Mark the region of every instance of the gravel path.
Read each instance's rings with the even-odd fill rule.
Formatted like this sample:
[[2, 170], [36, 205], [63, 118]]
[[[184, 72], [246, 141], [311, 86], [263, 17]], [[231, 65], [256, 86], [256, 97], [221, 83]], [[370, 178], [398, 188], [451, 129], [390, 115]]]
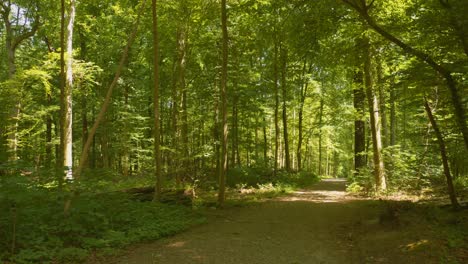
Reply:
[[363, 239], [362, 232], [371, 227], [378, 227], [379, 208], [374, 201], [356, 199], [345, 194], [345, 179], [327, 179], [306, 190], [298, 191], [292, 195], [247, 207], [216, 211], [207, 224], [201, 225], [181, 234], [149, 244], [139, 245], [129, 248], [127, 254], [106, 263], [139, 264], [155, 263], [166, 264], [202, 264], [291, 264], [308, 263], [312, 264], [331, 263], [430, 263], [417, 261], [404, 255], [397, 246], [402, 242], [395, 238], [400, 234], [385, 233], [386, 237], [374, 236]]

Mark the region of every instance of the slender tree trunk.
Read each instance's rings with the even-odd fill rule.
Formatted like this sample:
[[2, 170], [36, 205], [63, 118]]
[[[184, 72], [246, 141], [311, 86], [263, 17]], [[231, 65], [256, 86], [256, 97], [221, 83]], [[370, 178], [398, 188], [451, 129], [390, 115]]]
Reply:
[[[59, 80], [60, 88], [60, 111], [59, 115], [60, 121], [60, 137], [59, 154], [56, 161], [58, 171], [62, 171], [63, 167], [63, 163], [64, 159], [63, 152], [65, 142], [65, 138], [63, 128], [65, 125], [65, 109], [66, 105], [65, 100], [65, 87], [66, 83], [65, 68], [65, 57], [66, 41], [65, 43], [66, 27], [65, 0], [61, 0], [61, 21], [60, 44], [60, 76], [59, 74], [60, 82]], [[59, 174], [60, 182], [64, 175]]]
[[[274, 172], [273, 176], [276, 178], [278, 172], [279, 148], [280, 147], [279, 142], [280, 131], [279, 122], [279, 101], [278, 68], [278, 40], [275, 39], [274, 48], [274, 79], [275, 103], [274, 119], [275, 129], [275, 142], [274, 165]], [[275, 38], [277, 38], [276, 35]]]
[[158, 11], [157, 0], [152, 0], [152, 16], [153, 48], [153, 79], [154, 83], [153, 98], [154, 120], [154, 154], [155, 176], [156, 183], [155, 190], [155, 195], [154, 200], [159, 200], [161, 197], [162, 186], [161, 167], [160, 140], [160, 120], [159, 97], [159, 50], [158, 27]]
[[390, 93], [390, 146], [392, 146], [396, 145], [396, 92], [394, 87], [392, 85]]
[[265, 165], [269, 164], [268, 163], [268, 149], [267, 132], [267, 127], [265, 115], [263, 113], [263, 125], [262, 123], [263, 129], [263, 157]]
[[[188, 27], [187, 23], [184, 18], [183, 24], [180, 29], [180, 34], [178, 42], [178, 53], [179, 57], [178, 66], [178, 86], [180, 93], [180, 108], [181, 112], [180, 116], [181, 120], [180, 129], [180, 133], [182, 142], [181, 147], [181, 152], [183, 163], [182, 170], [178, 176], [179, 177], [179, 181], [183, 181], [189, 176], [190, 172], [189, 170], [191, 162], [189, 147], [188, 107], [187, 92], [187, 88], [185, 76], [186, 72], [188, 36]], [[181, 1], [181, 9], [184, 13], [188, 13], [185, 1]]]
[[377, 56], [377, 66], [376, 64], [377, 72], [377, 82], [379, 105], [382, 129], [383, 145], [384, 148], [388, 146], [389, 146], [389, 135], [387, 118], [386, 113], [386, 96], [384, 84], [382, 78], [383, 73], [382, 72], [382, 68], [380, 55]]
[[220, 105], [219, 98], [217, 95], [215, 98], [214, 104], [213, 129], [213, 134], [215, 145], [215, 177], [219, 177], [219, 173], [221, 169], [221, 143], [220, 145], [221, 139], [220, 132], [221, 132], [220, 111]]
[[222, 124], [223, 128], [222, 133], [222, 152], [221, 150], [222, 157], [219, 176], [219, 183], [218, 202], [220, 207], [224, 207], [225, 195], [225, 184], [227, 171], [228, 155], [227, 149], [228, 137], [227, 109], [227, 98], [228, 58], [228, 38], [227, 19], [227, 15], [226, 0], [221, 0], [221, 12], [222, 34], [222, 62], [221, 85], [221, 92], [220, 90], [221, 98], [221, 108]]
[[282, 100], [283, 98], [282, 107], [282, 111], [283, 133], [284, 137], [285, 159], [285, 167], [287, 171], [291, 171], [291, 166], [289, 146], [288, 121], [287, 123], [287, 85], [286, 81], [287, 61], [287, 50], [282, 48], [281, 47], [282, 67], [281, 73], [282, 91]]
[[[52, 126], [53, 122], [52, 117], [51, 115], [48, 115], [46, 121], [46, 168], [51, 168], [52, 162]], [[47, 97], [47, 101], [49, 106], [52, 105], [52, 99], [50, 93]]]
[[452, 206], [456, 209], [460, 206], [458, 202], [453, 184], [452, 177], [449, 166], [445, 143], [441, 132], [432, 113], [432, 111], [426, 98], [424, 98], [424, 104], [426, 112], [433, 128], [436, 135], [439, 146], [442, 161], [447, 184], [448, 191]]
[[[309, 82], [306, 79], [306, 69], [307, 63], [306, 61], [304, 62], [303, 71], [302, 82], [300, 94], [300, 101], [298, 117], [298, 133], [297, 154], [297, 170], [300, 171], [302, 170], [302, 153], [303, 131], [303, 116], [305, 100], [306, 99]], [[307, 72], [308, 73], [310, 72], [312, 68], [312, 64], [310, 64], [309, 69]]]
[[178, 117], [179, 107], [178, 109], [179, 101], [179, 97], [178, 80], [180, 68], [181, 54], [180, 55], [181, 47], [180, 49], [182, 34], [181, 30], [179, 27], [176, 38], [177, 39], [176, 44], [176, 54], [173, 69], [173, 80], [171, 92], [171, 144], [173, 152], [170, 156], [170, 159], [168, 163], [170, 167], [169, 169], [171, 174], [175, 177], [176, 182], [176, 186], [179, 187], [181, 183], [181, 179], [178, 168], [180, 167], [178, 161], [180, 156], [179, 151], [179, 132]]
[[[238, 113], [238, 95], [234, 95], [233, 97], [232, 122], [233, 127], [232, 128], [232, 141], [231, 162], [232, 166], [240, 166], [239, 151], [239, 140]], [[238, 90], [237, 89], [236, 81], [234, 81], [234, 92]]]
[[70, 8], [68, 16], [67, 36], [66, 53], [66, 82], [64, 92], [64, 123], [62, 128], [63, 132], [64, 140], [63, 155], [64, 159], [63, 161], [63, 165], [65, 169], [65, 178], [68, 180], [73, 180], [73, 152], [72, 148], [73, 144], [73, 135], [72, 130], [73, 120], [72, 115], [73, 103], [72, 99], [73, 81], [73, 40], [74, 24], [76, 12], [76, 4], [75, 0], [70, 0]]
[[[319, 154], [318, 157], [318, 175], [321, 176], [323, 172], [322, 165], [322, 152], [323, 154], [322, 147], [322, 138], [323, 130], [322, 132], [323, 118], [324, 101], [323, 98], [323, 90], [322, 92], [320, 101], [319, 118], [319, 140], [318, 149]], [[322, 83], [322, 90], [323, 88], [323, 81]]]
[[382, 147], [381, 130], [379, 110], [379, 104], [378, 99], [374, 91], [371, 72], [371, 59], [369, 39], [366, 39], [364, 45], [364, 54], [365, 58], [364, 69], [366, 91], [369, 107], [370, 119], [372, 138], [373, 151], [374, 169], [374, 173], [376, 184], [376, 190], [381, 191], [386, 190], [386, 179], [383, 159], [382, 154]]
[[422, 52], [407, 44], [388, 32], [375, 22], [369, 14], [369, 8], [371, 8], [373, 1], [368, 6], [365, 0], [359, 0], [359, 4], [356, 0], [341, 0], [356, 10], [371, 28], [385, 38], [403, 49], [403, 51], [415, 57], [424, 62], [444, 78], [451, 96], [451, 101], [454, 108], [454, 112], [456, 121], [461, 133], [462, 133], [466, 150], [468, 150], [468, 127], [466, 123], [466, 113], [455, 81], [450, 70], [438, 63], [428, 54]]
[[365, 152], [366, 150], [365, 135], [366, 137], [365, 128], [365, 97], [363, 75], [362, 71], [356, 71], [354, 78], [354, 85], [353, 94], [354, 108], [356, 112], [354, 131], [354, 169], [356, 174], [358, 174], [360, 170], [366, 166]]

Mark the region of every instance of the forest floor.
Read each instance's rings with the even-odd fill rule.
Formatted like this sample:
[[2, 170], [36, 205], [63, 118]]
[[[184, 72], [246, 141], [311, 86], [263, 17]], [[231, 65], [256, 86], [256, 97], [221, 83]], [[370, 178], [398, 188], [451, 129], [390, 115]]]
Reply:
[[[136, 245], [126, 249], [122, 255], [105, 260], [100, 263], [144, 263], [178, 264], [191, 263], [238, 264], [249, 263], [264, 264], [282, 263], [287, 264], [314, 263], [468, 263], [468, 252], [465, 242], [466, 237], [457, 237], [456, 231], [444, 229], [444, 226], [459, 224], [468, 220], [466, 211], [451, 217], [431, 221], [438, 215], [424, 214], [411, 203], [407, 202], [373, 200], [349, 195], [345, 192], [346, 182], [340, 179], [326, 179], [311, 187], [288, 195], [252, 205], [221, 210], [211, 210], [208, 214], [208, 222], [183, 233], [151, 243]], [[447, 231], [449, 236], [443, 236]]]

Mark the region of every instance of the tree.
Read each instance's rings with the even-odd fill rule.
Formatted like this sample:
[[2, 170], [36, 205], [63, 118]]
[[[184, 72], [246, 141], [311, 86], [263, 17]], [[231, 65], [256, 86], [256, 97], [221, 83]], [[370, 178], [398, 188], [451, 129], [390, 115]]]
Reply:
[[224, 205], [225, 197], [225, 186], [227, 170], [228, 162], [228, 154], [227, 150], [228, 138], [227, 107], [227, 98], [226, 94], [227, 90], [228, 66], [228, 38], [227, 19], [227, 15], [226, 0], [222, 0], [221, 3], [222, 44], [222, 56], [221, 79], [220, 91], [221, 99], [221, 107], [222, 129], [222, 139], [221, 164], [219, 174], [219, 183], [218, 202], [221, 207]]
[[453, 76], [452, 72], [445, 66], [440, 63], [438, 63], [429, 55], [407, 44], [399, 39], [376, 23], [369, 13], [373, 6], [374, 2], [373, 0], [369, 5], [366, 0], [342, 0], [347, 4], [359, 13], [359, 14], [369, 26], [371, 28], [383, 37], [397, 45], [405, 52], [417, 58], [429, 66], [438, 73], [441, 77], [445, 79], [446, 84], [451, 96], [451, 101], [454, 108], [454, 112], [458, 126], [463, 136], [466, 150], [468, 150], [468, 127], [466, 124], [466, 115], [459, 93], [456, 81]]
[[359, 173], [361, 169], [365, 168], [366, 164], [365, 149], [366, 142], [365, 141], [366, 132], [365, 134], [365, 123], [364, 119], [365, 113], [365, 98], [363, 74], [361, 70], [356, 70], [354, 74], [353, 83], [354, 81], [353, 90], [353, 102], [356, 116], [354, 123], [354, 167], [355, 173]]
[[161, 171], [160, 136], [160, 119], [159, 96], [159, 54], [158, 25], [157, 0], [152, 0], [152, 10], [153, 32], [153, 63], [154, 61], [153, 70], [154, 94], [153, 98], [154, 116], [154, 153], [155, 175], [156, 183], [154, 200], [158, 200], [161, 198], [162, 184]]
[[[10, 80], [14, 78], [17, 71], [16, 58], [16, 53], [20, 45], [35, 35], [40, 25], [38, 9], [37, 3], [31, 10], [33, 14], [35, 14], [33, 18], [27, 16], [23, 17], [21, 13], [17, 12], [13, 22], [11, 19], [12, 17], [12, 8], [14, 7], [19, 10], [24, 8], [18, 5], [14, 5], [10, 0], [2, 0], [0, 3], [0, 14], [3, 20], [5, 27], [5, 45], [7, 53], [8, 77]], [[15, 105], [10, 111], [10, 118], [13, 123], [9, 130], [8, 142], [10, 155], [9, 156], [9, 161], [16, 161], [18, 158], [17, 154], [18, 146], [18, 122], [20, 114], [21, 105], [21, 101], [19, 98], [15, 98]], [[30, 21], [29, 26], [25, 25], [21, 26], [23, 28], [18, 28], [19, 22], [21, 20]]]
[[128, 58], [130, 49], [134, 42], [137, 35], [142, 13], [146, 4], [146, 0], [143, 0], [136, 20], [132, 30], [129, 34], [128, 38], [127, 43], [122, 52], [119, 63], [116, 70], [114, 77], [112, 81], [108, 87], [106, 95], [104, 101], [96, 118], [92, 127], [89, 132], [87, 139], [80, 156], [79, 164], [74, 174], [75, 179], [78, 180], [80, 176], [87, 161], [90, 148], [97, 130], [99, 126], [104, 119], [105, 115], [110, 104], [113, 92], [116, 87], [124, 69], [125, 64]]
[[65, 177], [68, 181], [73, 179], [73, 116], [72, 112], [73, 106], [72, 94], [73, 86], [73, 34], [76, 11], [76, 4], [75, 0], [70, 0], [70, 5], [67, 30], [66, 59], [66, 80], [64, 88], [63, 105], [63, 122], [62, 126], [63, 144], [63, 164], [65, 168]]
[[286, 77], [287, 71], [287, 51], [285, 47], [281, 47], [281, 76], [282, 98], [283, 99], [282, 106], [282, 110], [283, 132], [284, 141], [285, 157], [285, 167], [287, 171], [291, 171], [291, 165], [289, 147], [289, 135], [288, 130], [287, 107], [287, 84], [286, 80], [287, 76]]
[[441, 132], [433, 115], [433, 112], [426, 97], [424, 97], [424, 107], [427, 114], [429, 120], [436, 136], [439, 147], [440, 155], [442, 160], [444, 173], [446, 178], [447, 187], [451, 203], [454, 208], [458, 209], [460, 206], [457, 199], [454, 187], [451, 173], [450, 169], [447, 155], [445, 142]]
[[373, 83], [373, 78], [371, 72], [372, 67], [371, 62], [371, 54], [369, 38], [364, 39], [362, 44], [364, 55], [364, 70], [366, 93], [368, 102], [368, 106], [370, 117], [370, 125], [372, 136], [373, 153], [374, 169], [374, 174], [376, 185], [377, 191], [384, 191], [387, 187], [384, 164], [382, 153], [381, 123], [380, 119], [379, 106], [378, 98], [374, 90]]

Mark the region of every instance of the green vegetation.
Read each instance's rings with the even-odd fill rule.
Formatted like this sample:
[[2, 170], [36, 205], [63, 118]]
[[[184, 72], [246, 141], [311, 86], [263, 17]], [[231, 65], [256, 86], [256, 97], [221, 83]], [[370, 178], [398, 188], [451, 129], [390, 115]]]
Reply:
[[[0, 182], [0, 211], [5, 212], [0, 215], [0, 232], [2, 239], [0, 245], [1, 259], [11, 261], [15, 263], [27, 263], [80, 262], [88, 258], [91, 253], [104, 254], [113, 253], [115, 249], [137, 242], [153, 240], [174, 234], [203, 221], [203, 216], [182, 205], [174, 205], [146, 202], [129, 199], [127, 194], [111, 190], [103, 184], [110, 186], [112, 182], [101, 182], [103, 187], [99, 188], [96, 184], [80, 186], [81, 191], [79, 196], [74, 200], [74, 205], [67, 217], [63, 215], [63, 198], [67, 193], [59, 190], [55, 187], [39, 185], [21, 176], [4, 176]], [[93, 192], [88, 191], [93, 188]]]
[[[200, 221], [200, 215], [179, 204], [159, 204], [165, 191], [190, 192], [194, 207], [229, 207], [230, 203], [243, 203], [284, 194], [308, 186], [322, 178], [347, 178], [349, 192], [375, 196], [410, 195], [449, 203], [456, 210], [464, 208], [468, 194], [468, 16], [467, 0], [337, 0], [137, 0], [0, 0], [0, 213], [0, 259], [16, 262], [65, 261], [84, 258], [91, 253], [172, 234]], [[154, 186], [155, 191], [145, 193], [147, 202], [135, 201], [121, 190]], [[458, 245], [459, 239], [454, 238], [450, 244]]]

